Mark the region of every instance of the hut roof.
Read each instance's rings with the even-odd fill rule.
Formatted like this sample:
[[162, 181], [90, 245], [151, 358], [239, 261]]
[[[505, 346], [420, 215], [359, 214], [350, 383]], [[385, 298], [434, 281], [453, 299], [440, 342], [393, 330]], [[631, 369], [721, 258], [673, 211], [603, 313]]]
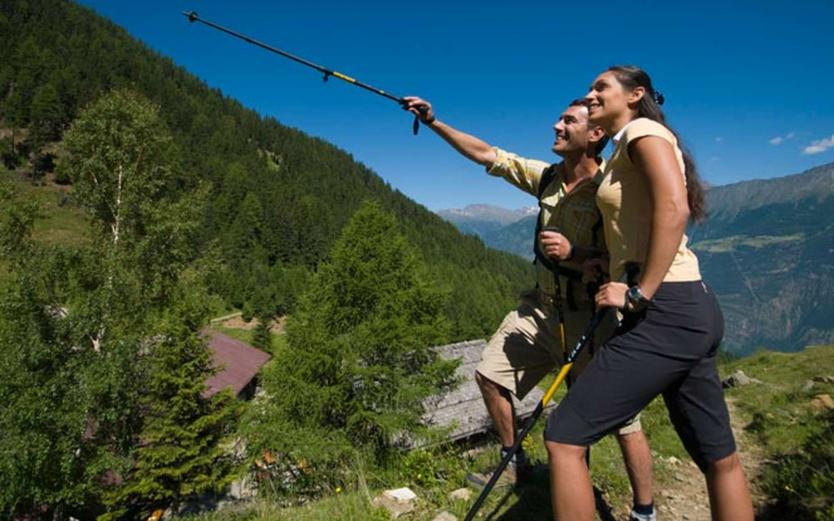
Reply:
[[212, 351], [214, 365], [219, 371], [205, 382], [208, 387], [206, 395], [211, 396], [228, 387], [232, 388], [236, 396], [245, 388], [257, 374], [262, 366], [271, 358], [269, 354], [255, 348], [246, 343], [212, 330], [208, 330], [204, 332], [209, 338], [209, 346]]

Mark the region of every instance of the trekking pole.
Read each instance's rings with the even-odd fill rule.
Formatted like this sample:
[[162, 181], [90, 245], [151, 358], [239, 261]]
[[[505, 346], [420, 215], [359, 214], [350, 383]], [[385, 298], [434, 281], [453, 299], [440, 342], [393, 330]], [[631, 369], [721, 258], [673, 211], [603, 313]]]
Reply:
[[[567, 349], [564, 312], [562, 294], [559, 260], [554, 261], [551, 259], [553, 266], [552, 270], [554, 282], [555, 294], [554, 298], [557, 312], [561, 346], [564, 356], [567, 356]], [[560, 228], [555, 226], [545, 226], [541, 231], [550, 231], [560, 233]], [[568, 379], [568, 384], [570, 387], [570, 379]]]
[[609, 308], [603, 308], [595, 313], [576, 345], [569, 354], [565, 363], [561, 368], [557, 376], [532, 414], [527, 420], [522, 430], [518, 435], [515, 442], [508, 453], [504, 456], [480, 495], [465, 517], [465, 521], [472, 521], [507, 466], [521, 446], [523, 439], [527, 436], [547, 405], [550, 401], [570, 370], [579, 353], [603, 318]]
[[[199, 22], [264, 49], [316, 70], [323, 74], [323, 81], [326, 82], [332, 76], [378, 95], [396, 102], [401, 106], [405, 106], [408, 102], [404, 98], [396, 96], [346, 75], [337, 71], [332, 70], [280, 49], [276, 48], [247, 36], [199, 17], [198, 13], [194, 11], [181, 13], [191, 22]], [[416, 136], [418, 132], [420, 120], [416, 115], [413, 125], [413, 132]], [[418, 108], [422, 115], [425, 113], [425, 108]]]

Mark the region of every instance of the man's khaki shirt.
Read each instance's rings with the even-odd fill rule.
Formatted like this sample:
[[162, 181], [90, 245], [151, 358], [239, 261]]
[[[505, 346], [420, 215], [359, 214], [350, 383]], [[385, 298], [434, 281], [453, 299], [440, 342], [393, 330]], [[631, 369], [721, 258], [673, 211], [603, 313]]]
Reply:
[[[601, 216], [595, 201], [597, 189], [602, 180], [605, 164], [602, 160], [597, 174], [592, 181], [577, 186], [567, 194], [564, 178], [564, 163], [555, 164], [556, 175], [546, 188], [539, 202], [541, 209], [542, 228], [550, 226], [555, 227], [567, 238], [574, 247], [590, 248], [605, 251], [605, 244]], [[538, 199], [540, 181], [545, 170], [550, 167], [549, 163], [524, 158], [495, 147], [496, 161], [487, 171], [491, 175], [503, 178], [515, 186], [529, 193]], [[555, 295], [555, 285], [553, 274], [540, 263], [536, 263], [537, 269], [537, 282], [540, 289], [549, 295]], [[582, 284], [574, 284], [574, 299], [581, 301], [589, 300]], [[561, 261], [559, 266], [581, 272], [583, 265], [574, 261]], [[568, 296], [565, 293], [568, 285], [563, 276], [561, 286], [564, 299]]]

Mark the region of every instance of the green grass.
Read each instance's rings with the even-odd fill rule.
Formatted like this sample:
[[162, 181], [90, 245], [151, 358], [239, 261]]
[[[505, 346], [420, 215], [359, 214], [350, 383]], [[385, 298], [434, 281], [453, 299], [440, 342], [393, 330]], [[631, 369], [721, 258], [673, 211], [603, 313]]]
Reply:
[[[283, 508], [268, 500], [257, 500], [253, 503], [195, 516], [189, 516], [186, 518], [195, 521], [337, 521], [385, 521], [389, 519], [387, 513], [372, 506], [369, 498], [364, 494], [357, 492], [347, 492], [334, 495], [306, 505], [288, 508]], [[410, 516], [404, 519], [415, 519]]]
[[247, 330], [234, 328], [230, 328], [219, 326], [214, 326], [211, 328], [221, 333], [246, 343], [251, 343], [253, 330]]
[[[766, 468], [758, 486], [780, 503], [763, 507], [762, 519], [806, 519], [833, 520], [825, 513], [831, 494], [823, 497], [834, 477], [834, 456], [828, 440], [820, 446], [819, 441], [832, 426], [832, 420], [810, 406], [811, 398], [820, 393], [834, 394], [834, 384], [816, 382], [812, 390], [802, 390], [809, 379], [834, 373], [834, 347], [817, 347], [793, 354], [761, 352], [750, 357], [722, 363], [719, 371], [725, 377], [738, 369], [763, 382], [727, 390], [727, 398], [735, 404], [736, 415], [746, 426], [745, 442], [760, 443], [765, 458], [775, 462]], [[471, 502], [453, 502], [447, 498], [449, 492], [465, 485], [465, 474], [486, 469], [498, 460], [497, 440], [480, 440], [480, 445], [488, 448], [470, 456], [469, 446], [453, 445], [417, 451], [408, 456], [395, 468], [377, 468], [364, 464], [353, 470], [354, 483], [341, 493], [331, 492], [302, 506], [282, 506], [266, 497], [241, 505], [237, 511], [226, 510], [192, 518], [201, 521], [226, 520], [364, 520], [385, 519], [384, 514], [373, 508], [369, 499], [387, 488], [408, 486], [420, 496], [418, 511], [408, 516], [411, 521], [430, 521], [443, 509], [463, 519]], [[481, 512], [501, 520], [550, 519], [550, 498], [543, 436], [543, 418], [525, 443], [525, 448], [535, 465], [532, 477], [526, 484], [511, 491], [497, 490], [492, 493]], [[661, 398], [657, 399], [643, 412], [642, 422], [653, 452], [655, 477], [659, 489], [672, 482], [675, 468], [667, 462], [671, 455], [685, 462], [689, 459], [672, 426]], [[630, 503], [630, 490], [618, 445], [614, 436], [608, 436], [592, 448], [592, 470], [595, 486], [601, 490], [617, 514], [622, 514]], [[799, 457], [815, 439], [823, 455], [816, 468], [805, 458]], [[808, 517], [809, 507], [818, 517]], [[561, 388], [556, 399], [565, 393]], [[785, 460], [794, 466], [786, 468]]]
[[[241, 506], [241, 510], [216, 512], [192, 518], [201, 521], [228, 519], [279, 521], [290, 519], [317, 520], [351, 520], [386, 519], [371, 504], [369, 498], [378, 495], [386, 488], [409, 487], [420, 497], [418, 510], [406, 519], [417, 521], [431, 521], [443, 509], [462, 519], [478, 493], [474, 491], [470, 502], [454, 502], [447, 498], [451, 491], [466, 486], [465, 477], [469, 472], [486, 470], [498, 463], [498, 441], [493, 438], [476, 442], [483, 449], [472, 454], [470, 445], [455, 444], [414, 451], [395, 464], [380, 469], [366, 463], [358, 464], [350, 471], [356, 480], [345, 487], [349, 490], [338, 495], [333, 491], [302, 506], [283, 506], [265, 497]], [[534, 465], [532, 476], [524, 485], [511, 490], [494, 490], [481, 510], [485, 515], [492, 514], [492, 518], [505, 520], [551, 519], [551, 510], [547, 458], [543, 440], [544, 418], [541, 418], [525, 442], [525, 449]], [[623, 515], [631, 504], [631, 492], [619, 447], [615, 437], [609, 435], [592, 448], [591, 469], [594, 482], [616, 514]], [[688, 457], [669, 420], [662, 399], [657, 399], [643, 412], [642, 421], [655, 457], [655, 478], [661, 485], [671, 482], [675, 468], [666, 462], [672, 456], [685, 461]], [[554, 399], [559, 400], [567, 390], [563, 386]], [[236, 334], [244, 341], [248, 332], [238, 330]], [[540, 385], [545, 389], [550, 382], [545, 381]]]
[[804, 240], [804, 234], [799, 233], [797, 234], [782, 236], [731, 236], [718, 239], [701, 241], [692, 245], [692, 249], [714, 253], [726, 253], [737, 249], [741, 246], [753, 248], [762, 248], [785, 242], [794, 242]]
[[[223, 511], [187, 518], [195, 521], [234, 520], [261, 520], [265, 521], [304, 520], [314, 521], [388, 519], [371, 505], [370, 498], [379, 494], [386, 488], [410, 487], [420, 498], [417, 512], [410, 514], [406, 519], [417, 521], [431, 521], [443, 509], [463, 520], [478, 492], [473, 490], [472, 500], [465, 502], [448, 500], [449, 492], [465, 486], [465, 475], [472, 471], [483, 471], [498, 462], [498, 444], [494, 439], [487, 449], [473, 456], [461, 454], [468, 447], [450, 446], [412, 452], [395, 468], [374, 469], [366, 465], [353, 473], [357, 480], [347, 492], [338, 493], [332, 491], [324, 497], [300, 506], [282, 506], [264, 497], [235, 511]], [[524, 485], [511, 490], [503, 489], [493, 490], [482, 509], [484, 515], [492, 514], [492, 518], [506, 520], [551, 519], [551, 510], [547, 461], [543, 440], [544, 422], [542, 418], [525, 443], [525, 449], [534, 464], [532, 476]], [[618, 445], [614, 437], [608, 436], [592, 449], [592, 472], [595, 484], [605, 495], [609, 504], [622, 514], [630, 504], [631, 493]], [[685, 458], [685, 453], [668, 421], [662, 402], [655, 402], [644, 414], [643, 422], [651, 437], [652, 448], [658, 455]], [[656, 470], [659, 481], [671, 479], [671, 470], [666, 469], [664, 461], [656, 458]]]
[[760, 352], [750, 357], [728, 364], [727, 370], [743, 369], [748, 376], [759, 379], [763, 382], [730, 390], [727, 394], [734, 402], [748, 424], [745, 430], [755, 438], [762, 449], [766, 464], [763, 468], [759, 486], [771, 501], [760, 514], [761, 519], [797, 519], [834, 520], [834, 411], [825, 411], [812, 405], [812, 400], [819, 394], [834, 395], [834, 383], [821, 381], [819, 377], [834, 376], [834, 345], [809, 348], [794, 354]]
[[[66, 188], [51, 184], [40, 186], [33, 185], [20, 174], [4, 171], [0, 175], [3, 181], [10, 182], [20, 197], [37, 202], [40, 210], [40, 217], [35, 223], [33, 229], [33, 238], [39, 242], [51, 245], [70, 245], [82, 243], [89, 240], [91, 231], [89, 222], [86, 213], [72, 202]], [[0, 260], [0, 286], [11, 277], [7, 265]]]
[[[213, 329], [221, 333], [251, 345], [253, 342], [254, 330], [249, 330], [234, 328], [230, 328], [219, 326], [212, 326]], [[273, 346], [271, 354], [275, 356], [281, 351], [285, 349], [287, 345], [286, 336], [283, 334], [279, 334], [271, 333]]]
[[815, 395], [825, 393], [834, 394], [834, 385], [816, 381], [810, 390], [802, 390], [808, 381], [820, 376], [834, 375], [834, 346], [808, 348], [801, 352], [792, 354], [764, 351], [728, 364], [725, 371], [726, 375], [740, 368], [749, 376], [761, 380], [762, 384], [750, 385], [729, 390], [726, 395], [737, 403], [737, 409], [743, 413], [750, 424], [747, 430], [755, 435], [768, 453], [797, 451], [807, 438], [825, 419], [811, 407], [811, 401]]
[[12, 276], [8, 269], [7, 263], [0, 259], [0, 289], [7, 283], [11, 280]]
[[63, 187], [49, 183], [42, 185], [34, 185], [21, 175], [13, 173], [6, 173], [4, 178], [12, 183], [20, 196], [37, 202], [41, 212], [41, 218], [34, 224], [33, 235], [35, 239], [50, 244], [75, 244], [89, 240], [90, 234], [90, 226], [86, 212], [76, 205], [71, 199], [71, 188]]

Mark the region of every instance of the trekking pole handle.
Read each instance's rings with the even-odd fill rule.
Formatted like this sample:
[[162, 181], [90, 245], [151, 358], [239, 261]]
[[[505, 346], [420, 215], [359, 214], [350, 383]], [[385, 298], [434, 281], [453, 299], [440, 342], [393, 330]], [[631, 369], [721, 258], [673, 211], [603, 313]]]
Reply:
[[[428, 111], [426, 107], [420, 106], [422, 107], [417, 107], [418, 112], [420, 112], [420, 115], [415, 115], [413, 126], [413, 134], [416, 135], [418, 134], [419, 126], [422, 121], [420, 116], [425, 117]], [[426, 124], [428, 123], [423, 123]]]

